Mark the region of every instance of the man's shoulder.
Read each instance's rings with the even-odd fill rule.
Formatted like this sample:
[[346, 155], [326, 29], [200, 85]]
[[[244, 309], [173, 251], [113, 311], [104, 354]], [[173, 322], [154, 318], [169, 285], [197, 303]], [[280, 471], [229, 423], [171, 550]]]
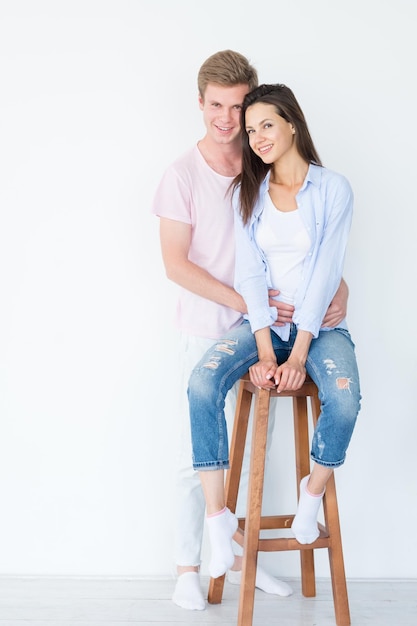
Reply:
[[197, 146], [193, 146], [182, 153], [168, 166], [167, 171], [186, 172], [194, 169], [198, 158], [198, 151]]

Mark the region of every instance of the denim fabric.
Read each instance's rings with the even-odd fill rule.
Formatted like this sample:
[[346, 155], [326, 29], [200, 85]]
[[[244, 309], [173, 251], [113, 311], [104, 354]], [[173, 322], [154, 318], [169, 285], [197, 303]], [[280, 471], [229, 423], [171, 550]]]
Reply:
[[[214, 344], [216, 340], [181, 333], [178, 348], [179, 355], [177, 376], [178, 380], [177, 390], [178, 396], [176, 404], [173, 408], [178, 429], [178, 454], [176, 472], [175, 499], [175, 509], [172, 520], [175, 531], [175, 564], [183, 566], [200, 565], [205, 515], [205, 501], [198, 473], [194, 471], [192, 464], [192, 453], [189, 412], [189, 406], [187, 398], [188, 381], [193, 368], [209, 348]], [[248, 430], [248, 439], [246, 444], [236, 512], [241, 517], [245, 516], [249, 468], [251, 437], [251, 426]], [[225, 406], [225, 415], [228, 429], [232, 431], [237, 390], [236, 384], [227, 395]], [[275, 402], [271, 402], [271, 413], [268, 426], [268, 434], [272, 436], [275, 416]], [[236, 543], [235, 553], [241, 550]], [[272, 437], [268, 437], [268, 451]]]
[[[231, 331], [208, 350], [192, 372], [188, 387], [193, 455], [193, 467], [197, 470], [214, 470], [229, 467], [229, 449], [227, 427], [224, 415], [225, 398], [229, 389], [258, 359], [255, 338], [247, 321]], [[343, 464], [360, 407], [360, 394], [359, 377], [353, 343], [346, 329], [323, 330], [311, 344], [305, 368], [318, 387], [321, 406], [321, 413], [312, 439], [311, 458], [319, 464], [330, 467], [336, 467]], [[288, 357], [294, 344], [297, 332], [296, 327], [292, 323], [289, 340], [285, 342], [271, 330], [271, 336], [278, 363], [284, 362]]]

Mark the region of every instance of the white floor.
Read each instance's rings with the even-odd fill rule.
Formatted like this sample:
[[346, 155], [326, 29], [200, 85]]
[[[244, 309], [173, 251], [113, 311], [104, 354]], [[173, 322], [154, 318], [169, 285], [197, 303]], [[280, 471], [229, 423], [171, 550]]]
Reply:
[[[232, 626], [236, 624], [239, 588], [226, 583], [222, 605], [209, 605], [205, 611], [185, 611], [175, 606], [171, 599], [174, 580], [110, 579], [19, 578], [0, 578], [0, 626], [131, 626], [135, 624], [142, 626], [183, 626], [191, 624], [218, 624]], [[356, 581], [348, 581], [348, 586], [352, 626], [417, 626], [417, 581]], [[294, 594], [288, 598], [273, 597], [257, 590], [253, 626], [334, 626], [335, 622], [330, 584], [328, 580], [317, 580], [317, 598], [305, 598], [301, 596], [299, 580], [288, 580], [294, 589]], [[203, 584], [207, 588], [208, 580]]]

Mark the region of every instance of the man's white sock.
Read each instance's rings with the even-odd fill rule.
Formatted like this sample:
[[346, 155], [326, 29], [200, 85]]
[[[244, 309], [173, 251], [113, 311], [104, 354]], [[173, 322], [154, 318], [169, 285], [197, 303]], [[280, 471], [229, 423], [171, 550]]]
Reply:
[[[286, 583], [275, 578], [268, 573], [259, 565], [257, 565], [256, 574], [255, 586], [266, 593], [273, 594], [284, 597], [290, 596], [293, 592], [292, 588]], [[228, 581], [232, 584], [239, 585], [241, 582], [242, 570], [237, 571], [229, 570], [227, 576]]]
[[172, 598], [173, 602], [179, 607], [190, 610], [204, 610], [206, 607], [206, 603], [200, 585], [200, 578], [198, 572], [185, 572], [178, 577], [175, 589]]

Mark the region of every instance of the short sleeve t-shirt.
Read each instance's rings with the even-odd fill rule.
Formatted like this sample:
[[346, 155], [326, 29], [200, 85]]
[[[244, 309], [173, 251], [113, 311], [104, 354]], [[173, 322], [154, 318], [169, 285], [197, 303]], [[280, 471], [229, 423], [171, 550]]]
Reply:
[[[174, 162], [165, 172], [157, 189], [152, 206], [152, 213], [158, 216], [191, 224], [192, 231], [189, 260], [203, 268], [218, 280], [227, 285], [233, 287], [235, 253], [234, 238], [233, 213], [230, 195], [228, 191], [232, 178], [223, 176], [211, 169], [202, 156], [197, 146], [195, 146]], [[176, 312], [176, 323], [179, 329], [189, 334], [216, 339], [242, 321], [241, 313], [206, 299], [180, 287], [180, 291]]]

